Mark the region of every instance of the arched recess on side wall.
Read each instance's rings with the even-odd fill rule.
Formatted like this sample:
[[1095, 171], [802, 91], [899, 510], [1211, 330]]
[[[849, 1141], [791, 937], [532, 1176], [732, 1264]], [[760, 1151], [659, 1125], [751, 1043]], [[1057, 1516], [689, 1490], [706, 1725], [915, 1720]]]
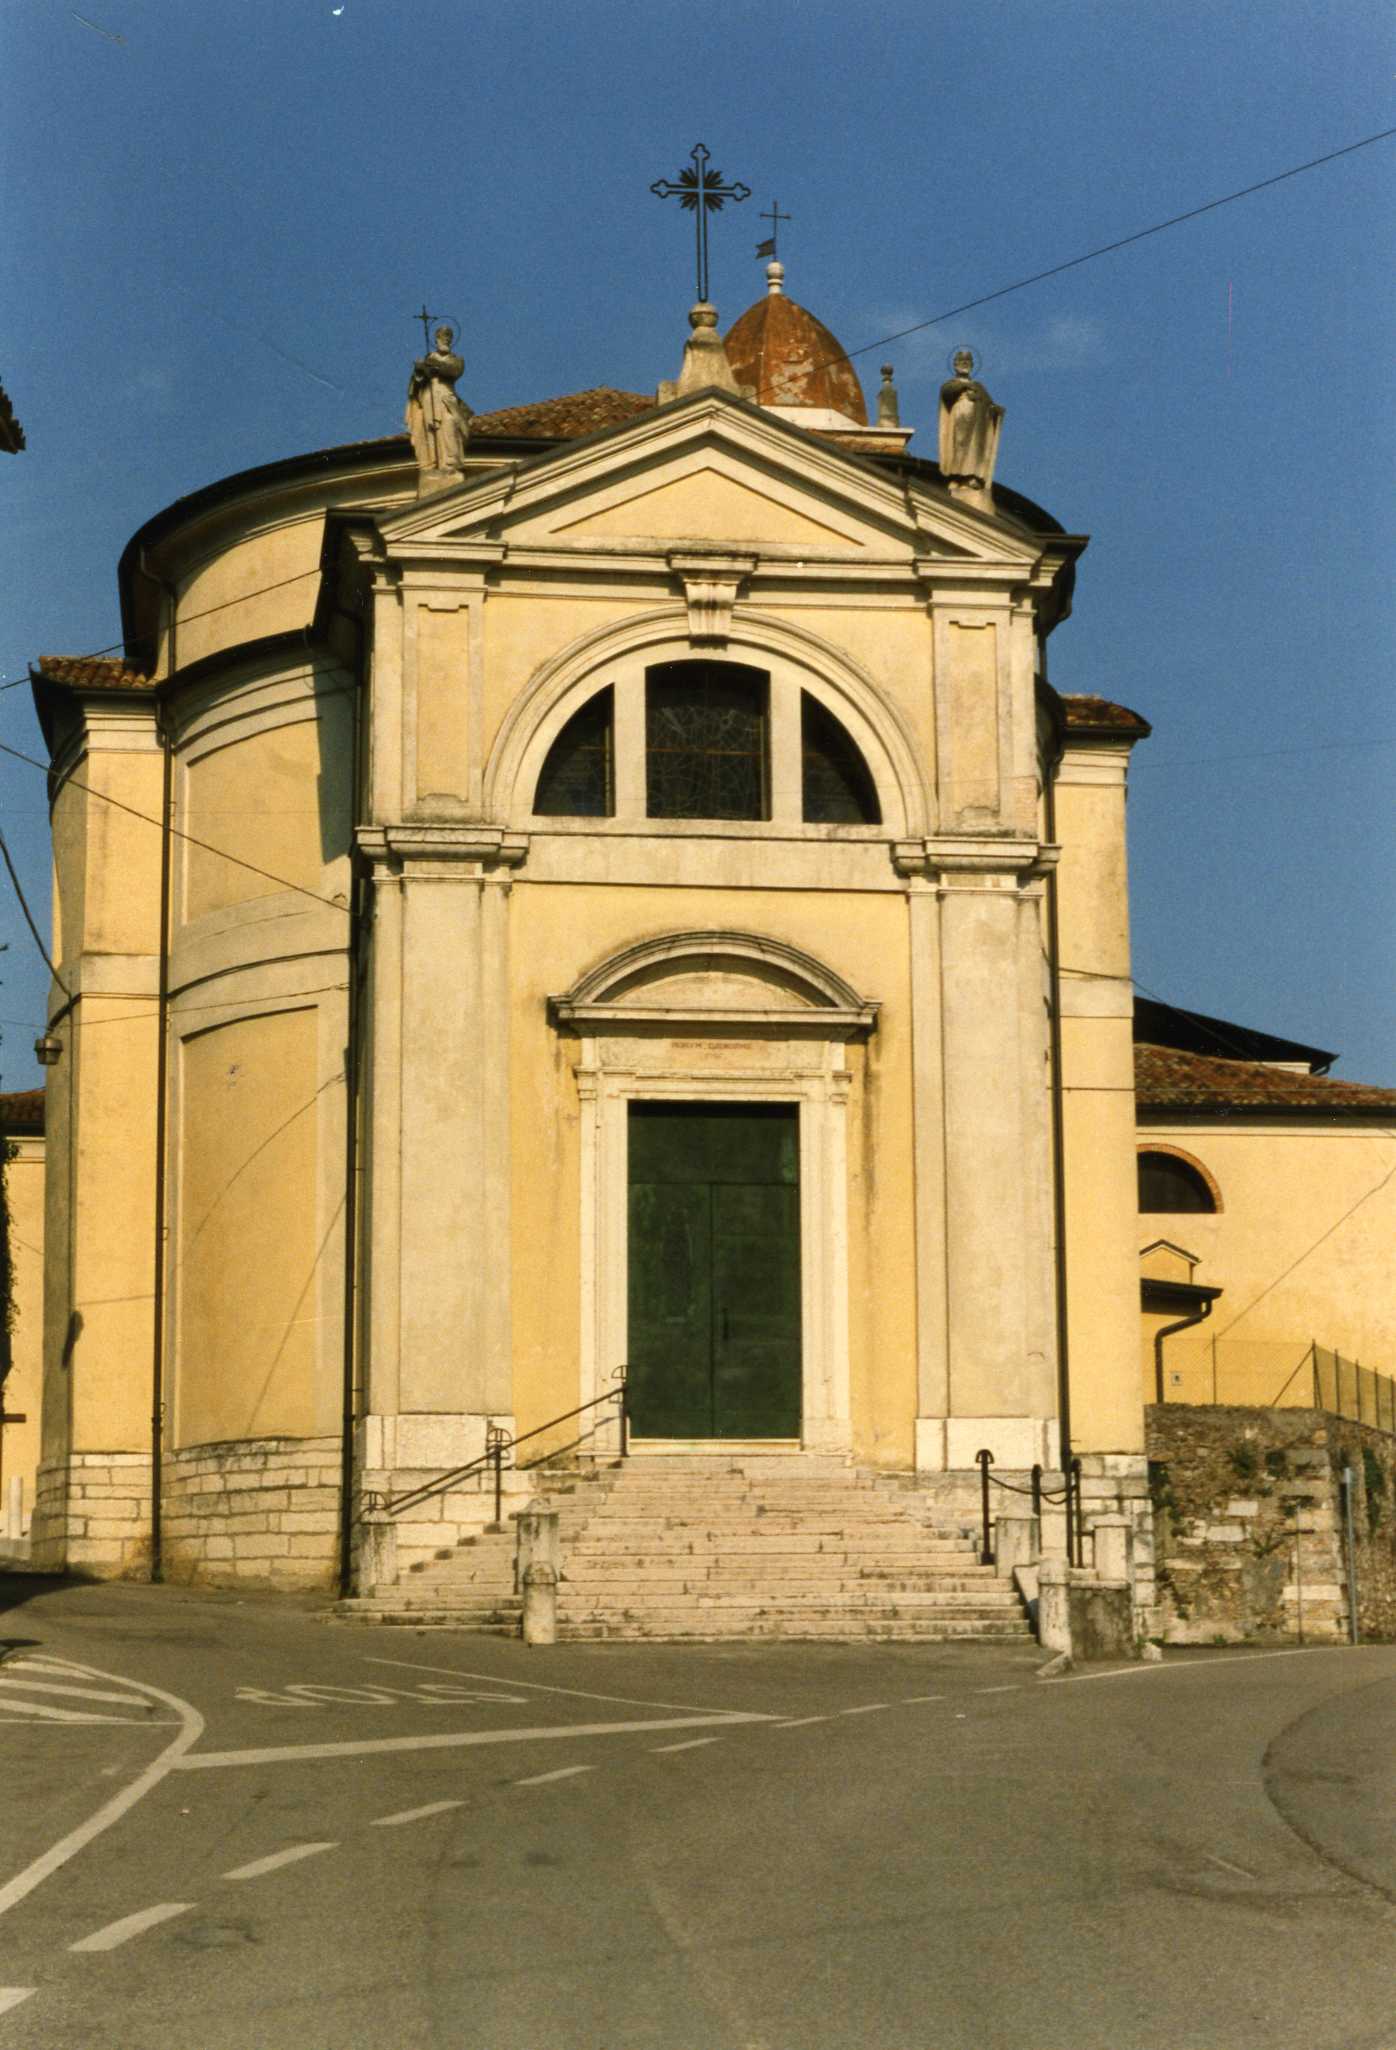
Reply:
[[930, 812], [926, 784], [913, 738], [899, 711], [869, 675], [847, 655], [807, 629], [744, 607], [734, 618], [732, 632], [720, 650], [695, 645], [689, 638], [687, 609], [674, 604], [587, 633], [541, 665], [514, 702], [501, 725], [485, 769], [484, 796], [486, 815], [499, 824], [521, 825], [531, 818], [535, 784], [549, 749], [570, 718], [612, 679], [617, 666], [690, 659], [710, 653], [724, 660], [768, 668], [776, 662], [796, 674], [799, 686], [837, 718], [862, 754], [875, 783], [882, 812], [879, 838], [914, 838], [929, 831]]
[[[1224, 1207], [1220, 1185], [1211, 1171], [1197, 1156], [1170, 1142], [1141, 1138], [1137, 1148], [1137, 1161], [1140, 1184], [1140, 1215], [1202, 1214], [1220, 1213]], [[1176, 1163], [1177, 1186], [1181, 1190], [1190, 1191], [1193, 1198], [1184, 1205], [1172, 1206], [1156, 1201], [1145, 1207], [1144, 1198], [1148, 1163], [1156, 1157], [1166, 1163]]]

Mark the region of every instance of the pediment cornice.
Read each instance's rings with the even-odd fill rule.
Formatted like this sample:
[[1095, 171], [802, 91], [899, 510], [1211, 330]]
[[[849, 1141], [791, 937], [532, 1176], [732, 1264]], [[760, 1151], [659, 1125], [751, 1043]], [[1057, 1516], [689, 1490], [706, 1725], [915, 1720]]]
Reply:
[[1044, 555], [1042, 538], [966, 508], [946, 494], [887, 475], [863, 460], [739, 400], [711, 391], [643, 415], [586, 441], [554, 449], [533, 461], [462, 482], [455, 489], [388, 513], [375, 522], [383, 551], [391, 561], [489, 565], [504, 560], [666, 556], [691, 543], [670, 539], [656, 551], [641, 537], [545, 532], [550, 516], [566, 511], [558, 527], [573, 529], [586, 520], [589, 500], [605, 505], [626, 489], [644, 490], [647, 472], [659, 479], [714, 465], [760, 494], [829, 525], [827, 540], [763, 542], [714, 532], [710, 542], [767, 561], [917, 565], [946, 562], [983, 565], [1016, 582], [1033, 578]]

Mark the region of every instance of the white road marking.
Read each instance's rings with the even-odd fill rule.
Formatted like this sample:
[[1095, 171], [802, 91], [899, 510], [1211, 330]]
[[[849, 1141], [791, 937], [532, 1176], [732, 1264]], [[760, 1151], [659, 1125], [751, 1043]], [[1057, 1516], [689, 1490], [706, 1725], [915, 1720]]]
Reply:
[[980, 1695], [1000, 1694], [1011, 1691], [1018, 1691], [1018, 1683], [1008, 1683], [1010, 1684], [980, 1688], [974, 1691]]
[[189, 1754], [174, 1761], [175, 1769], [192, 1770], [266, 1764], [467, 1746], [492, 1745], [658, 1731], [716, 1724], [767, 1722], [772, 1719], [763, 1715], [709, 1714], [705, 1715], [579, 1725], [541, 1726], [523, 1729], [459, 1732]]
[[123, 1724], [137, 1721], [144, 1723], [146, 1718], [117, 1717], [86, 1711], [73, 1711], [25, 1701], [9, 1700], [0, 1697], [0, 1721], [13, 1720], [23, 1717], [66, 1725]]
[[1256, 1877], [1254, 1873], [1215, 1854], [1207, 1853], [1206, 1856], [1210, 1862], [1231, 1874], [1248, 1879]]
[[96, 1669], [74, 1666], [67, 1669], [85, 1678], [139, 1687], [142, 1693], [171, 1707], [180, 1718], [180, 1729], [155, 1760], [122, 1790], [0, 1889], [0, 1916], [8, 1911], [121, 1817], [160, 1782], [204, 1732], [203, 1719], [190, 1703], [162, 1690]]
[[1321, 1649], [1351, 1649], [1345, 1647], [1299, 1647], [1229, 1655], [1222, 1657], [1164, 1661], [1159, 1663], [1133, 1664], [1103, 1672], [1068, 1674], [1039, 1683], [1050, 1686], [1113, 1678], [1158, 1674], [1202, 1667], [1215, 1671], [1221, 1666], [1258, 1659], [1275, 1659], [1294, 1656], [1312, 1656]]
[[[55, 1680], [25, 1680], [12, 1677], [15, 1667], [7, 1665], [0, 1674], [0, 1690], [20, 1690], [95, 1701], [104, 1701], [145, 1708], [150, 1705], [144, 1697], [134, 1693], [76, 1687], [60, 1683]], [[22, 1670], [44, 1670], [25, 1666]]]
[[0, 2014], [7, 2013], [33, 1995], [37, 1988], [0, 1988]]
[[412, 1822], [463, 1806], [464, 1802], [458, 1799], [445, 1799], [415, 1808], [372, 1819], [372, 1826], [396, 1826]]
[[99, 1952], [110, 1951], [146, 1929], [190, 1910], [196, 1904], [185, 1902], [159, 1904], [119, 1919], [67, 1947], [74, 1952]]
[[776, 1721], [772, 1726], [776, 1728], [800, 1727], [829, 1720], [830, 1716], [823, 1714], [794, 1719], [784, 1719]]
[[222, 1876], [224, 1880], [241, 1881], [258, 1877], [338, 1846], [334, 1841], [314, 1841], [290, 1846], [225, 1872]]
[[532, 1786], [544, 1784], [564, 1779], [597, 1769], [587, 1765], [578, 1765], [558, 1769], [550, 1772], [514, 1781], [515, 1786]]
[[659, 1747], [651, 1747], [655, 1756], [685, 1751], [714, 1743], [721, 1740], [716, 1736], [709, 1736], [684, 1741], [676, 1744]]
[[729, 1713], [734, 1719], [755, 1720], [771, 1720], [766, 1716], [730, 1711], [720, 1711], [705, 1707], [698, 1710], [694, 1704], [683, 1704], [630, 1697], [620, 1697], [583, 1690], [551, 1686], [512, 1678], [506, 1681], [495, 1675], [459, 1671], [455, 1669], [366, 1655], [366, 1662], [382, 1664], [417, 1671], [443, 1673], [459, 1679], [486, 1680], [497, 1686], [523, 1687], [527, 1689], [622, 1705], [656, 1707], [715, 1716]]
[[945, 1697], [939, 1694], [925, 1696], [904, 1698], [904, 1705], [910, 1705], [943, 1701]]
[[884, 1709], [889, 1705], [884, 1703], [873, 1703], [842, 1709], [839, 1714], [844, 1716], [859, 1715]]

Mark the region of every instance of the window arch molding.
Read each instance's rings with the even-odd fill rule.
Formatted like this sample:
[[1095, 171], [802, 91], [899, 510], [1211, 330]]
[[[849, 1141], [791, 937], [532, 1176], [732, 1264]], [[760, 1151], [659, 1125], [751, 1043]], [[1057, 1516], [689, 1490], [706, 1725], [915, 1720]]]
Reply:
[[[754, 830], [822, 835], [829, 829], [803, 825], [798, 803], [799, 691], [805, 691], [840, 722], [867, 762], [882, 812], [881, 825], [855, 829], [878, 839], [915, 837], [928, 831], [929, 806], [910, 733], [897, 709], [861, 667], [807, 629], [744, 608], [726, 644], [719, 649], [691, 642], [686, 607], [673, 605], [586, 633], [539, 667], [507, 713], [486, 766], [484, 793], [488, 817], [517, 827], [531, 820], [535, 788], [549, 750], [568, 721], [599, 689], [616, 686], [617, 752], [631, 751], [629, 790], [642, 785], [643, 683], [645, 669], [659, 663], [710, 657], [761, 667], [771, 676], [774, 729], [779, 737], [783, 702], [785, 747], [794, 757], [775, 765], [773, 818]], [[633, 829], [645, 806], [621, 799], [614, 819], [586, 819], [587, 829], [603, 831], [623, 821]], [[617, 776], [624, 792], [625, 771]]]
[[[1214, 1174], [1197, 1156], [1173, 1143], [1149, 1139], [1139, 1141], [1137, 1147], [1137, 1163], [1140, 1167], [1151, 1156], [1159, 1156], [1178, 1162], [1196, 1178], [1210, 1197], [1212, 1213], [1220, 1213], [1224, 1208], [1221, 1188]], [[1160, 1209], [1140, 1213], [1147, 1215], [1185, 1214]], [[1197, 1214], [1209, 1214], [1203, 1210]]]

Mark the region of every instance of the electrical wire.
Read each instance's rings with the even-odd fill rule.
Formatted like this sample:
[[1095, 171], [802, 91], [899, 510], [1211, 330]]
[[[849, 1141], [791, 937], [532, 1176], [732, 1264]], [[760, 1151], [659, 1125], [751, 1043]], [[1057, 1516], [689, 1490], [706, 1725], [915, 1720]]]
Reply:
[[[296, 893], [348, 915], [349, 907], [342, 896], [330, 897], [252, 863], [171, 824], [169, 830], [172, 836], [288, 890]], [[153, 815], [146, 813], [75, 777], [64, 778], [64, 787], [76, 789], [98, 798], [126, 814], [160, 829], [163, 822]], [[49, 775], [49, 766], [0, 741], [0, 751], [44, 774]]]
[[73, 995], [60, 976], [49, 955], [31, 912], [3, 834], [0, 831], [0, 855], [8, 872], [25, 920], [37, 948], [56, 984], [71, 1001]]
[[828, 365], [850, 360], [1043, 281], [1328, 164], [1336, 160], [1396, 136], [1396, 128], [1389, 128], [1266, 178], [1052, 266], [858, 348], [824, 359]]

